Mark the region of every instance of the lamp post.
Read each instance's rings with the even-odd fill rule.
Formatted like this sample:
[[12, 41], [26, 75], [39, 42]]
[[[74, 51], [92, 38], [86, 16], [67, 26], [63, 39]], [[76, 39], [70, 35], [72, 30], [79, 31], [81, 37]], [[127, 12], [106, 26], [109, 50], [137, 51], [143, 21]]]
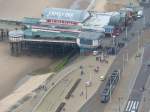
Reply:
[[123, 98], [124, 97], [119, 97], [118, 99], [119, 105], [119, 109], [118, 107], [119, 112], [121, 112], [121, 101]]
[[125, 40], [127, 40], [128, 36], [128, 29], [126, 25], [125, 32]]
[[145, 29], [146, 25], [146, 18], [144, 14], [143, 16], [143, 26]]
[[113, 47], [115, 51], [115, 56], [117, 53], [117, 41], [116, 43], [117, 39], [116, 41], [116, 37], [117, 36], [113, 35]]
[[137, 42], [138, 40], [137, 46], [138, 52], [139, 54], [139, 40], [140, 38], [139, 31], [137, 32], [138, 34], [138, 39]]
[[125, 54], [123, 52], [123, 71], [124, 73], [125, 65]]
[[85, 86], [85, 91], [86, 89], [85, 95], [87, 101], [87, 86]]
[[109, 79], [110, 83], [110, 89], [109, 87], [110, 91], [109, 93], [111, 93], [109, 94], [110, 96], [110, 104], [111, 102], [111, 95], [112, 95], [111, 88], [111, 78]]

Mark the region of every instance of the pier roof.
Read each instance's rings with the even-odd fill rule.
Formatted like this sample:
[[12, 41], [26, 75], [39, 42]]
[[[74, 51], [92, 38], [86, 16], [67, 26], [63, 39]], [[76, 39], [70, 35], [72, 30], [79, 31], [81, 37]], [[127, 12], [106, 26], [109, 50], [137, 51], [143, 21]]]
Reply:
[[100, 32], [94, 32], [84, 31], [86, 32], [81, 32], [79, 36], [79, 38], [89, 39], [90, 40], [96, 40], [104, 37], [104, 33]]
[[25, 38], [32, 38], [36, 39], [37, 37], [37, 39], [42, 38], [42, 39], [46, 38], [44, 39], [58, 38], [59, 40], [59, 37], [63, 39], [69, 39], [67, 40], [77, 38], [78, 34], [76, 33], [61, 32], [52, 32], [54, 31], [50, 32], [46, 31], [41, 31], [29, 29], [28, 29], [24, 31]]
[[42, 14], [43, 18], [46, 19], [60, 20], [69, 21], [78, 22], [82, 23], [83, 22], [90, 16], [89, 12], [82, 10], [65, 9], [59, 8], [48, 8], [44, 9], [44, 10]]

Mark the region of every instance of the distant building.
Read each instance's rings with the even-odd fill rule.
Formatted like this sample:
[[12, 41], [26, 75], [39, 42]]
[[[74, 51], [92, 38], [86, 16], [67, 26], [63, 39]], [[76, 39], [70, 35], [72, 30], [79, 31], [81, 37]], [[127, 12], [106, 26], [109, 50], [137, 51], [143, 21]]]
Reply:
[[140, 5], [144, 6], [148, 6], [149, 8], [150, 4], [150, 0], [139, 0]]
[[150, 3], [150, 0], [139, 0], [140, 3]]

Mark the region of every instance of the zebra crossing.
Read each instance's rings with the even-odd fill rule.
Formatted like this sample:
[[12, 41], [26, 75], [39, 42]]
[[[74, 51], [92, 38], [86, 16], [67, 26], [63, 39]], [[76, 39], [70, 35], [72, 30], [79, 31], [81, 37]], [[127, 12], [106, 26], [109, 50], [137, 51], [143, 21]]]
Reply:
[[126, 107], [124, 112], [137, 112], [139, 105], [139, 101], [133, 100], [128, 100]]

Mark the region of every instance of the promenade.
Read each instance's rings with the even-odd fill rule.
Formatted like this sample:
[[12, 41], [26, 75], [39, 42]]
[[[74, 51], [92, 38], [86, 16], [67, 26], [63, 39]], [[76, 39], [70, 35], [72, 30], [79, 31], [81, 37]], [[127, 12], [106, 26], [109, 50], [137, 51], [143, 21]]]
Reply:
[[[92, 97], [92, 95], [96, 92], [98, 88], [98, 87], [104, 82], [100, 80], [100, 76], [103, 75], [105, 76], [108, 70], [112, 63], [115, 58], [114, 56], [109, 56], [107, 59], [108, 63], [102, 62], [104, 63], [100, 63], [100, 61], [96, 61], [96, 57], [91, 55], [91, 56], [86, 57], [82, 57], [82, 56], [73, 63], [68, 66], [57, 74], [51, 79], [47, 82], [46, 86], [48, 89], [46, 92], [42, 90], [38, 91], [37, 96], [30, 99], [23, 104], [18, 108], [14, 111], [16, 112], [20, 112], [20, 111], [24, 112], [28, 111], [37, 112], [45, 112], [49, 111], [51, 112], [55, 112], [60, 103], [65, 102], [66, 104], [63, 110], [65, 110], [65, 112], [77, 112], [85, 103], [88, 99]], [[76, 81], [76, 80], [80, 78], [81, 78], [81, 81], [75, 90], [70, 98], [71, 99], [66, 100], [65, 97]], [[86, 82], [89, 81], [91, 82], [91, 85], [87, 87], [85, 87], [85, 82]], [[98, 65], [99, 67], [99, 72], [96, 73], [94, 70]], [[80, 66], [84, 67], [82, 69], [84, 73], [85, 74], [81, 75], [81, 70]], [[42, 97], [42, 101], [41, 99]]]
[[[69, 66], [70, 69], [74, 69], [74, 67], [77, 67], [77, 69], [73, 70], [66, 76], [49, 92], [41, 103], [35, 111], [36, 112], [46, 112], [48, 111], [55, 112], [57, 108], [60, 104], [61, 102], [65, 102], [66, 104], [64, 108], [65, 112], [77, 112], [82, 106], [97, 90], [99, 86], [103, 81], [100, 80], [100, 76], [102, 75], [106, 75], [107, 71], [111, 65], [115, 57], [111, 56], [108, 59], [108, 64], [106, 63], [101, 63], [98, 61], [96, 61], [96, 57], [94, 56], [90, 56], [85, 59]], [[67, 100], [66, 101], [65, 97], [70, 89], [71, 89], [76, 80], [78, 79], [81, 78], [81, 81], [73, 93], [71, 98]], [[86, 82], [90, 80], [91, 84], [89, 87], [85, 87], [85, 82]], [[94, 70], [97, 66], [99, 66], [99, 72], [97, 73], [96, 74]], [[81, 71], [80, 66], [84, 67], [82, 68], [84, 73], [85, 74], [81, 75]], [[66, 73], [65, 71], [65, 74], [61, 74], [61, 75], [65, 75]]]

